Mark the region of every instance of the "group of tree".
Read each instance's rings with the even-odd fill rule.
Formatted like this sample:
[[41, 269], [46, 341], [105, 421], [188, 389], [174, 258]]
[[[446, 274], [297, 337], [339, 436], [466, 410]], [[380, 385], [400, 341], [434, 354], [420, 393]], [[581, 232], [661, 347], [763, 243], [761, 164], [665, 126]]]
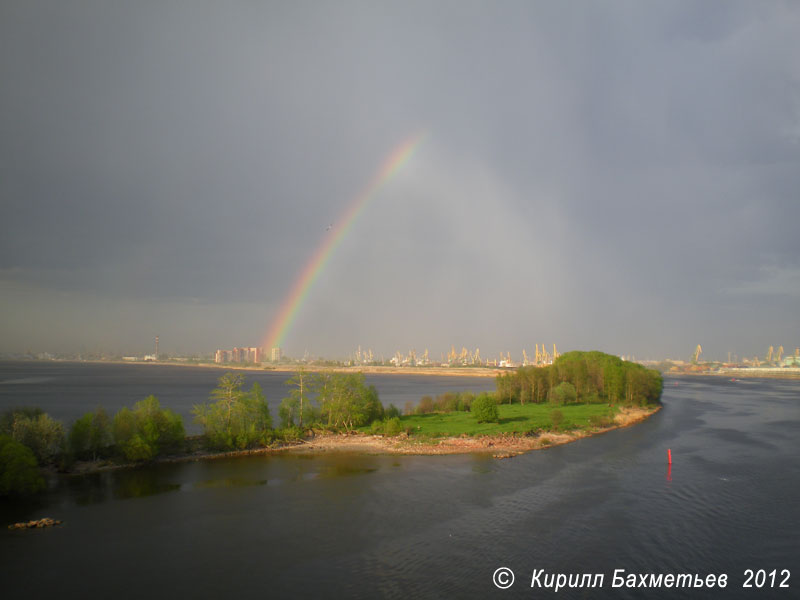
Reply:
[[244, 381], [243, 375], [231, 372], [220, 377], [217, 388], [212, 391], [211, 398], [217, 402], [195, 405], [193, 409], [195, 421], [203, 426], [206, 443], [209, 448], [221, 450], [242, 449], [268, 444], [272, 438], [272, 421], [267, 402], [259, 384], [254, 382], [249, 392], [243, 389]]
[[301, 369], [287, 382], [292, 388], [288, 397], [283, 400], [279, 408], [279, 415], [282, 428], [301, 428], [320, 427], [335, 430], [342, 430], [348, 432], [371, 423], [399, 416], [399, 411], [391, 405], [385, 410], [379, 399], [377, 391], [373, 385], [367, 386], [363, 373], [340, 373], [327, 371], [316, 373], [309, 373]]
[[544, 402], [569, 403], [608, 403], [613, 405], [636, 406], [652, 405], [659, 402], [663, 386], [663, 379], [658, 371], [646, 368], [638, 363], [624, 361], [615, 356], [596, 351], [588, 352], [574, 351], [563, 354], [550, 365], [542, 367], [522, 367], [514, 372], [501, 375], [496, 378], [498, 403], [540, 403]]
[[63, 425], [38, 408], [14, 408], [0, 414], [0, 495], [33, 493], [42, 489], [45, 485], [41, 467], [50, 467], [61, 470], [67, 468], [76, 460], [92, 460], [117, 456], [127, 461], [146, 461], [162, 454], [180, 451], [184, 443], [185, 433], [182, 418], [170, 410], [161, 408], [158, 400], [152, 395], [134, 405], [132, 410], [124, 407], [110, 420], [102, 408], [85, 414], [74, 422], [66, 433]]
[[444, 413], [456, 412], [457, 411], [469, 412], [475, 397], [473, 393], [468, 391], [458, 392], [449, 391], [438, 395], [434, 398], [427, 395], [422, 397], [415, 407], [412, 402], [408, 402], [405, 407], [405, 414], [409, 415], [413, 414]]

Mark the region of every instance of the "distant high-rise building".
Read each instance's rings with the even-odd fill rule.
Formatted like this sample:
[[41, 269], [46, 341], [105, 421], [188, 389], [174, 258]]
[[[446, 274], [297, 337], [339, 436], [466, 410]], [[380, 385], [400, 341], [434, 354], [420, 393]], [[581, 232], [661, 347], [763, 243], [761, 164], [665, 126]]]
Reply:
[[277, 362], [281, 360], [282, 356], [282, 351], [280, 347], [273, 347], [271, 350], [271, 358], [272, 362]]

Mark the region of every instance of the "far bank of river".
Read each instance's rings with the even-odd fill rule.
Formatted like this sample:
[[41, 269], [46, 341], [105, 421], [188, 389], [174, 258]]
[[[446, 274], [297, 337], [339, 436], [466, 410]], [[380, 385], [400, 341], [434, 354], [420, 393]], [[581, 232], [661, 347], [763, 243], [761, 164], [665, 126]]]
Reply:
[[458, 377], [495, 377], [501, 374], [514, 371], [514, 368], [487, 367], [446, 367], [436, 366], [402, 367], [375, 365], [335, 366], [308, 364], [282, 364], [257, 366], [253, 364], [244, 364], [226, 363], [222, 364], [173, 361], [133, 361], [111, 360], [84, 360], [80, 361], [60, 360], [23, 361], [23, 362], [40, 363], [64, 363], [110, 365], [133, 365], [153, 367], [175, 367], [268, 373], [293, 373], [302, 368], [309, 372], [330, 372], [403, 375], [418, 376], [422, 375], [431, 376]]

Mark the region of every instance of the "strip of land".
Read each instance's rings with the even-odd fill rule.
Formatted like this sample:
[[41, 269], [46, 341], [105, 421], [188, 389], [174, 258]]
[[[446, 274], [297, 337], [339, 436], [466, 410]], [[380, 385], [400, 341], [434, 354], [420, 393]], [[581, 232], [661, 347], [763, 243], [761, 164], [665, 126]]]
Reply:
[[53, 362], [73, 362], [124, 365], [168, 366], [231, 371], [264, 372], [295, 373], [301, 365], [307, 372], [322, 372], [384, 374], [445, 376], [450, 377], [493, 377], [510, 372], [514, 369], [487, 367], [438, 367], [434, 366], [418, 367], [405, 367], [365, 365], [345, 366], [332, 366], [309, 364], [298, 365], [294, 364], [281, 364], [262, 366], [232, 364], [198, 363], [192, 362], [170, 361], [157, 362], [147, 361], [96, 360], [76, 361], [65, 361]]
[[[490, 455], [496, 458], [508, 458], [531, 451], [564, 444], [642, 422], [659, 410], [662, 406], [619, 408], [610, 426], [574, 429], [565, 431], [541, 431], [534, 433], [508, 433], [497, 435], [468, 435], [436, 437], [409, 435], [405, 433], [395, 436], [373, 435], [359, 432], [343, 433], [317, 432], [301, 441], [239, 451], [215, 452], [197, 448], [183, 455], [156, 458], [152, 463], [169, 463], [218, 459], [254, 455], [285, 453], [310, 454], [345, 453], [405, 455], [440, 455], [477, 453]], [[140, 466], [136, 464], [121, 464], [104, 462], [79, 462], [72, 468], [71, 473], [82, 474]]]

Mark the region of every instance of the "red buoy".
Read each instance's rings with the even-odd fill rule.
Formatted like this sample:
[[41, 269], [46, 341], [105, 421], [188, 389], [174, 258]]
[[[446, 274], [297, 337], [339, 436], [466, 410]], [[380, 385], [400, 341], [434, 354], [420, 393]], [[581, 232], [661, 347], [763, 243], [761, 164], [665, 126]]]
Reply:
[[671, 449], [668, 449], [668, 464], [672, 465]]

